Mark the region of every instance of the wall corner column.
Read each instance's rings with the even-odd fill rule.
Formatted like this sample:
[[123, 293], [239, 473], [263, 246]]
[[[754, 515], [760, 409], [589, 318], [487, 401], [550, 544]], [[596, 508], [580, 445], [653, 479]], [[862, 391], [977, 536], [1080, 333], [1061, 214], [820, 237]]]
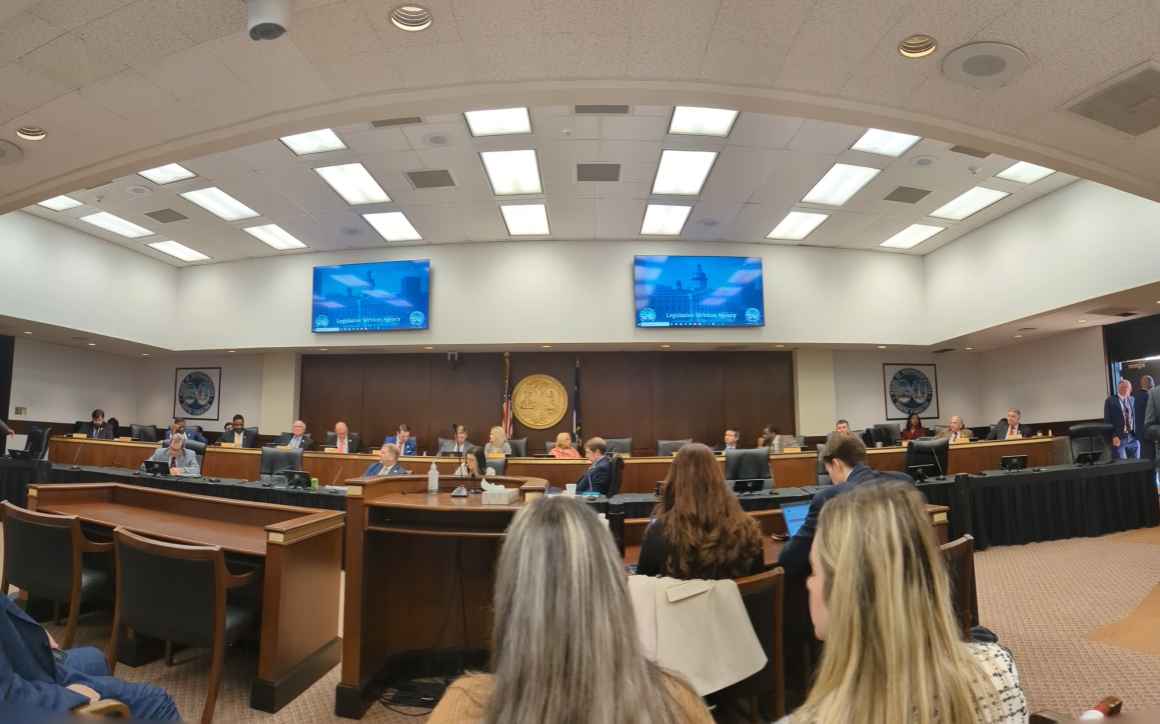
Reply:
[[793, 351], [794, 359], [795, 426], [797, 435], [824, 435], [831, 431], [836, 417], [836, 399], [833, 351], [828, 349], [801, 349]]

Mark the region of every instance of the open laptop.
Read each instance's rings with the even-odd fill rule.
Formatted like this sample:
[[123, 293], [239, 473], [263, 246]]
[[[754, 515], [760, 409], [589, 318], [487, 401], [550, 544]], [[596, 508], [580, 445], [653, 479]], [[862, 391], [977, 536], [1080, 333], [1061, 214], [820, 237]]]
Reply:
[[783, 514], [789, 537], [794, 536], [803, 525], [807, 517], [810, 505], [809, 501], [781, 505], [781, 510]]

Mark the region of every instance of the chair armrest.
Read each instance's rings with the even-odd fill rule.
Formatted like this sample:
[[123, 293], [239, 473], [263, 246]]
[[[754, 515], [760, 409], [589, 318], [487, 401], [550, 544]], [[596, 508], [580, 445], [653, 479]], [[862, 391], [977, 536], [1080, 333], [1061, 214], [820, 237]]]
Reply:
[[72, 710], [73, 714], [87, 718], [108, 717], [114, 716], [128, 718], [131, 713], [127, 705], [122, 702], [115, 699], [101, 699], [96, 702], [92, 702], [78, 707]]
[[254, 575], [254, 571], [250, 571], [243, 574], [237, 574], [227, 573], [225, 583], [226, 589], [232, 589], [242, 587], [248, 585], [252, 582]]
[[90, 540], [82, 537], [81, 548], [82, 552], [91, 553], [108, 553], [113, 551], [114, 547], [114, 542], [99, 542]]

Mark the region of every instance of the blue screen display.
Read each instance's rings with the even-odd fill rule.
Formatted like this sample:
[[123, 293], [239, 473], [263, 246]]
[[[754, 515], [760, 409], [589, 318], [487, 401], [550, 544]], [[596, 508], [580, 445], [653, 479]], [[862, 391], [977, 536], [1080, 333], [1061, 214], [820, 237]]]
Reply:
[[421, 259], [314, 267], [313, 275], [312, 330], [319, 333], [334, 332], [367, 332], [428, 329], [429, 325], [429, 295], [430, 259]]
[[635, 318], [637, 327], [764, 327], [764, 312], [762, 259], [754, 257], [689, 256], [636, 256], [634, 267]]

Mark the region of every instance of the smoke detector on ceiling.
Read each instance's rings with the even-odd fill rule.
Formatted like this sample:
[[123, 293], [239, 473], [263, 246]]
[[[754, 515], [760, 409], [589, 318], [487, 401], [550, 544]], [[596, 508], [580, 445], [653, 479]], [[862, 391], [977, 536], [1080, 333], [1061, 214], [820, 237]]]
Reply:
[[126, 193], [132, 196], [147, 196], [152, 193], [151, 189], [142, 185], [133, 185], [125, 188]]
[[948, 53], [944, 58], [942, 64], [942, 72], [950, 80], [981, 89], [995, 89], [1005, 86], [1022, 74], [1030, 64], [1030, 59], [1021, 49], [1005, 43], [991, 42], [978, 42], [961, 46]]
[[23, 157], [24, 153], [21, 147], [9, 141], [0, 139], [0, 165], [12, 165], [21, 161]]

